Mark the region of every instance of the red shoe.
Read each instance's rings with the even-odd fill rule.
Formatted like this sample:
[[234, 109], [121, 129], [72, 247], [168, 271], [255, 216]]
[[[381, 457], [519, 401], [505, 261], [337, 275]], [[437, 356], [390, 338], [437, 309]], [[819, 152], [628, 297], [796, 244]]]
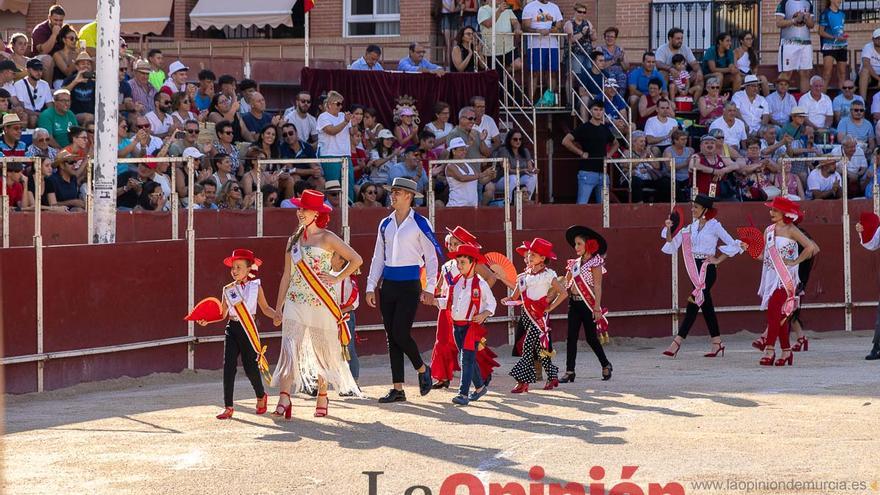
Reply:
[[329, 400], [327, 397], [327, 393], [318, 393], [318, 399], [320, 402], [320, 398], [323, 397], [327, 400], [327, 406], [316, 406], [314, 414], [314, 417], [326, 417], [328, 414]]
[[268, 394], [264, 393], [264, 396], [257, 399], [257, 401], [255, 414], [260, 415], [267, 413]]
[[233, 417], [234, 409], [233, 407], [225, 407], [224, 411], [220, 414], [216, 416], [217, 419], [222, 420], [230, 419]]
[[548, 380], [544, 387], [542, 388], [545, 390], [551, 390], [559, 386], [559, 382], [558, 379], [554, 378], [555, 379]]
[[529, 384], [527, 383], [518, 383], [516, 387], [510, 391], [514, 394], [524, 393], [528, 392]]
[[786, 350], [787, 351], [789, 352], [789, 356], [786, 358], [781, 358], [775, 361], [775, 366], [784, 366], [787, 364], [790, 366], [794, 365], [793, 364], [793, 351], [792, 353], [790, 349], [783, 349], [783, 354]]
[[716, 343], [712, 343], [713, 347], [718, 346], [714, 351], [704, 354], [704, 357], [708, 357], [712, 358], [716, 357], [720, 354], [722, 358], [724, 355], [724, 351], [726, 347], [720, 342]]
[[674, 340], [673, 339], [673, 344], [675, 344], [676, 348], [674, 352], [667, 350], [663, 351], [662, 355], [668, 356], [674, 358], [676, 357], [681, 347], [680, 343]]
[[[272, 416], [283, 416], [285, 420], [290, 420], [292, 415], [292, 403], [293, 402], [289, 402], [287, 406], [280, 405], [280, 403], [276, 406], [276, 410], [272, 412]], [[279, 403], [280, 401], [280, 395], [286, 395], [290, 401], [290, 395], [286, 392], [281, 392], [279, 395]]]
[[805, 337], [799, 337], [796, 343], [792, 345], [791, 350], [794, 352], [802, 352], [800, 351], [806, 352], [808, 351], [809, 343], [808, 339]]
[[753, 341], [751, 345], [755, 348], [763, 352], [766, 346], [766, 341], [765, 337], [761, 336]]
[[775, 352], [770, 356], [766, 356], [762, 357], [759, 361], [759, 365], [764, 366], [771, 366], [774, 364], [775, 356]]

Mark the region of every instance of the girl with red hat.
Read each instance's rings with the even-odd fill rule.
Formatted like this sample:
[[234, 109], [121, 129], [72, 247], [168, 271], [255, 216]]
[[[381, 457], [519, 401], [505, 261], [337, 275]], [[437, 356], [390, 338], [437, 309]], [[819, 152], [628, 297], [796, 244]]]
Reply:
[[[768, 333], [764, 354], [758, 364], [765, 366], [781, 366], [793, 364], [793, 355], [789, 340], [789, 320], [798, 305], [797, 289], [799, 282], [798, 265], [820, 252], [818, 246], [793, 224], [802, 215], [798, 204], [785, 197], [777, 196], [770, 203], [765, 203], [770, 209], [771, 224], [765, 229], [763, 254], [759, 258], [762, 262], [762, 275], [758, 293], [762, 298], [761, 308], [767, 310], [767, 319]], [[777, 337], [780, 341], [781, 357], [776, 360], [775, 347]], [[799, 245], [804, 247], [799, 252]]]
[[[558, 386], [558, 367], [552, 363], [553, 353], [550, 338], [550, 329], [548, 323], [548, 314], [566, 299], [568, 293], [557, 278], [556, 272], [546, 266], [547, 259], [555, 260], [556, 256], [553, 252], [553, 245], [543, 238], [535, 238], [530, 242], [525, 242], [515, 251], [522, 256], [527, 256], [528, 264], [526, 270], [517, 277], [517, 285], [512, 295], [501, 300], [505, 304], [521, 299], [523, 310], [519, 322], [527, 330], [521, 345], [522, 356], [509, 373], [518, 382], [512, 393], [527, 393], [530, 384], [537, 382], [534, 361], [540, 360], [548, 381], [543, 389], [549, 390]], [[555, 296], [552, 301], [548, 301], [548, 293], [554, 288]]]
[[[338, 304], [334, 286], [354, 273], [362, 263], [362, 258], [332, 231], [326, 229], [332, 207], [325, 203], [324, 194], [313, 190], [305, 190], [302, 196], [291, 201], [297, 208], [299, 227], [288, 243], [285, 255], [285, 265], [280, 284], [276, 310], [275, 325], [282, 325], [281, 353], [271, 384], [280, 388], [280, 397], [274, 415], [291, 418], [290, 392], [316, 388], [318, 393], [315, 417], [327, 416], [329, 403], [327, 396], [328, 385], [333, 385], [341, 395], [361, 395], [349, 368], [346, 351], [352, 337], [347, 326], [347, 319]], [[335, 252], [347, 261], [346, 268], [334, 275], [331, 261]]]
[[[742, 252], [742, 248], [724, 228], [718, 220], [713, 198], [700, 194], [694, 200], [692, 206], [692, 221], [679, 231], [675, 231], [684, 221], [682, 213], [675, 211], [666, 221], [661, 236], [666, 241], [662, 248], [662, 252], [671, 255], [680, 247], [688, 276], [694, 288], [686, 309], [686, 314], [673, 341], [663, 354], [670, 357], [675, 358], [695, 321], [698, 313], [702, 310], [711, 339], [711, 350], [703, 356], [712, 357], [723, 356], [725, 348], [723, 344], [711, 294], [711, 290], [717, 278], [717, 266], [728, 258]], [[721, 250], [721, 256], [716, 256], [717, 250]], [[719, 242], [724, 243], [719, 248]]]
[[[875, 251], [880, 249], [880, 224], [880, 218], [872, 212], [865, 212], [861, 215], [859, 223], [857, 223], [855, 229], [859, 233], [862, 246], [871, 251]], [[864, 358], [867, 360], [876, 360], [880, 359], [880, 307], [878, 307], [878, 312], [873, 340], [873, 344], [870, 353]]]
[[[260, 344], [254, 321], [258, 305], [265, 316], [275, 319], [277, 314], [267, 302], [259, 280], [254, 276], [262, 261], [252, 251], [245, 249], [235, 249], [230, 257], [224, 258], [224, 265], [229, 267], [233, 282], [223, 287], [223, 293], [220, 314], [229, 317], [225, 331], [223, 377], [225, 409], [216, 419], [231, 419], [234, 413], [233, 398], [238, 359], [241, 355], [243, 368], [254, 389], [257, 399], [256, 414], [264, 414], [267, 409], [268, 396], [264, 389], [261, 376], [261, 364], [264, 372], [268, 372], [268, 365], [263, 354], [266, 350]], [[208, 322], [200, 319], [199, 324], [205, 326]]]

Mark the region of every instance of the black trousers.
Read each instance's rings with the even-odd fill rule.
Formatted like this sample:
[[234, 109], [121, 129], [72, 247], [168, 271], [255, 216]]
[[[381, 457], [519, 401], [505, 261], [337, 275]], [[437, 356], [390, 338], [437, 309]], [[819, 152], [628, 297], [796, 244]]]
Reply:
[[[709, 334], [713, 337], [721, 336], [710, 291], [716, 280], [717, 276], [716, 265], [710, 263], [706, 273], [706, 286], [703, 291], [704, 299], [702, 306], [698, 306], [693, 302], [688, 303], [685, 316], [679, 327], [678, 334], [682, 339], [686, 338], [697, 317], [698, 312], [702, 310], [704, 319], [708, 328]], [[708, 261], [697, 259], [696, 262], [697, 270], [700, 269], [703, 263], [708, 263]]]
[[241, 356], [244, 370], [254, 389], [257, 398], [263, 397], [265, 392], [256, 360], [257, 356], [240, 322], [230, 320], [227, 324], [225, 331], [223, 384], [224, 388], [224, 401], [225, 407], [233, 407], [233, 401], [234, 387], [239, 355]]
[[585, 337], [588, 344], [598, 359], [602, 367], [604, 367], [610, 364], [604, 352], [604, 350], [598, 338], [596, 325], [593, 319], [591, 309], [582, 301], [571, 300], [569, 305], [568, 314], [568, 325], [566, 363], [566, 370], [569, 372], [575, 372], [577, 354], [578, 340], [581, 327], [584, 328]]
[[387, 338], [393, 383], [404, 383], [404, 355], [406, 355], [415, 369], [421, 368], [424, 364], [415, 340], [411, 336], [412, 326], [419, 303], [420, 295], [422, 291], [420, 281], [395, 281], [383, 280], [380, 292], [380, 309]]

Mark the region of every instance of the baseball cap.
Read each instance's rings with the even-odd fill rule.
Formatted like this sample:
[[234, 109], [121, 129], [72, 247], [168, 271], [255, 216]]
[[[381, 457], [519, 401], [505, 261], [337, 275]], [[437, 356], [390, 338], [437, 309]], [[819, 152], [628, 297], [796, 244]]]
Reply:
[[44, 65], [43, 65], [42, 61], [36, 58], [33, 58], [27, 61], [26, 67], [29, 69], [40, 70], [44, 69]]

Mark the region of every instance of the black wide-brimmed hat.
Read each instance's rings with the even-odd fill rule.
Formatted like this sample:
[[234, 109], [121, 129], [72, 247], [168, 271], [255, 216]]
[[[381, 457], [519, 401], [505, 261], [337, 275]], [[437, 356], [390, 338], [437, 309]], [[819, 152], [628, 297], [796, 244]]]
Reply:
[[603, 256], [607, 251], [607, 243], [603, 236], [602, 236], [597, 232], [585, 226], [577, 225], [567, 228], [565, 235], [567, 241], [573, 248], [576, 237], [582, 237], [588, 240], [595, 240], [598, 244], [598, 248], [595, 252]]
[[717, 217], [717, 209], [714, 208], [714, 198], [703, 194], [699, 194], [694, 198], [693, 202], [698, 205], [704, 207], [706, 211], [705, 211], [704, 215], [707, 219], [711, 219]]

